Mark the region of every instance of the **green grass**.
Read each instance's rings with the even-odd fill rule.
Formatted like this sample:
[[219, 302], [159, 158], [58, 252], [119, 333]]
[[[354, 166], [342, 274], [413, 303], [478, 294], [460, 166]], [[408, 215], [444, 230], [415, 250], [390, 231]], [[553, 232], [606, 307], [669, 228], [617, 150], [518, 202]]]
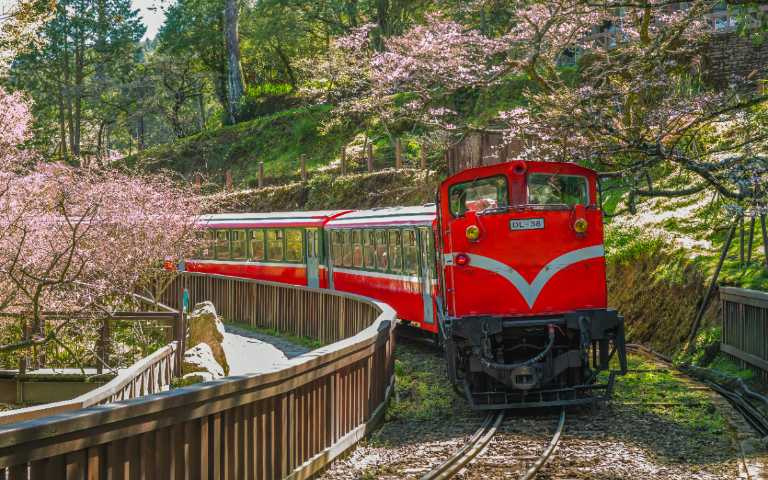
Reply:
[[386, 416], [388, 421], [395, 420], [416, 421], [450, 417], [459, 402], [447, 378], [444, 359], [436, 354], [422, 351], [418, 347], [398, 344], [396, 348], [395, 373], [395, 394], [389, 404]]
[[640, 413], [654, 415], [666, 421], [694, 431], [711, 434], [722, 434], [726, 427], [726, 420], [711, 402], [709, 391], [691, 390], [693, 383], [685, 377], [673, 374], [674, 372], [660, 370], [658, 364], [638, 356], [629, 356], [629, 368], [640, 370], [657, 370], [649, 373], [630, 373], [617, 379], [613, 401], [624, 404]]
[[712, 369], [734, 377], [740, 378], [746, 381], [753, 379], [754, 374], [751, 370], [740, 367], [737, 363], [721, 354], [719, 354], [708, 367]]
[[[170, 143], [153, 147], [123, 160], [128, 168], [139, 168], [151, 171], [165, 169], [187, 174], [200, 171], [222, 178], [225, 171], [231, 169], [236, 186], [254, 186], [258, 178], [259, 162], [264, 161], [265, 176], [270, 177], [286, 177], [298, 175], [300, 167], [300, 155], [306, 155], [308, 169], [324, 165], [339, 157], [342, 146], [354, 136], [357, 126], [350, 124], [338, 124], [328, 130], [323, 126], [331, 119], [331, 106], [315, 106], [287, 110], [234, 125], [205, 131]], [[220, 184], [221, 178], [215, 178]]]
[[227, 322], [227, 324], [232, 325], [240, 329], [249, 331], [254, 333], [266, 335], [274, 337], [278, 337], [296, 345], [304, 347], [313, 350], [322, 347], [324, 343], [310, 337], [293, 335], [287, 332], [280, 331], [276, 329], [270, 328], [256, 327], [249, 324], [238, 322]]

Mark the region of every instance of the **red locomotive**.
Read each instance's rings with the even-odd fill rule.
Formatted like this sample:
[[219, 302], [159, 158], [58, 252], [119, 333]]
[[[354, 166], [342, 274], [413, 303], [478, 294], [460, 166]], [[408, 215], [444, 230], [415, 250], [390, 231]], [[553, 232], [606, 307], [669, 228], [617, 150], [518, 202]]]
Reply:
[[253, 278], [348, 291], [390, 303], [404, 322], [437, 336], [445, 348], [450, 378], [463, 391], [473, 408], [488, 409], [587, 403], [601, 397], [596, 391], [610, 388], [613, 376], [605, 384], [597, 384], [597, 372], [607, 369], [611, 355], [618, 354], [622, 371], [627, 370], [622, 317], [607, 307], [602, 221], [596, 172], [573, 164], [520, 161], [466, 170], [442, 182], [437, 205], [352, 211], [209, 215], [201, 220], [208, 243], [200, 257], [187, 262], [187, 270]]

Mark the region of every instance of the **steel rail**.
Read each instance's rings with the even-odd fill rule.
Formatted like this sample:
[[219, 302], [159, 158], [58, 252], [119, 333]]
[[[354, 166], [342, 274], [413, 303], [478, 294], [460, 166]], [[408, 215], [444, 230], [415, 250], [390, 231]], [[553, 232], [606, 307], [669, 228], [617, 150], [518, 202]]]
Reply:
[[421, 480], [443, 480], [448, 479], [454, 476], [486, 447], [496, 432], [504, 417], [504, 411], [496, 414], [489, 414], [485, 419], [483, 423], [464, 446], [448, 459], [433, 470], [421, 477]]
[[565, 408], [562, 408], [558, 426], [547, 448], [537, 460], [520, 478], [520, 480], [532, 480], [546, 463], [558, 445], [564, 428], [566, 413]]

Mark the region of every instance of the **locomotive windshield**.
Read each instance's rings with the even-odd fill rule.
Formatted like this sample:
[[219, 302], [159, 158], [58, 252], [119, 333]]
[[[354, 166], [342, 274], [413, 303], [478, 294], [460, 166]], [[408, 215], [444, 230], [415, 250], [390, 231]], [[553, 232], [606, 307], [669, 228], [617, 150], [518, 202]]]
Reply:
[[508, 186], [506, 177], [502, 176], [494, 176], [461, 183], [451, 186], [449, 192], [451, 213], [456, 217], [462, 216], [468, 211], [480, 211], [491, 208], [505, 207], [508, 206]]
[[578, 204], [585, 205], [589, 204], [588, 186], [586, 177], [574, 175], [538, 174], [530, 174], [528, 178], [528, 203], [535, 205], [564, 205], [573, 206]]

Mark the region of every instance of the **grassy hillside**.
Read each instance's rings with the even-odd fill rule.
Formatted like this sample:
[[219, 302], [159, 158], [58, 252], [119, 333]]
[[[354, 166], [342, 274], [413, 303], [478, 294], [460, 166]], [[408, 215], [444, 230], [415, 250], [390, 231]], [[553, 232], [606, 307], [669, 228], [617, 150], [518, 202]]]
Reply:
[[226, 170], [231, 170], [236, 184], [240, 186], [253, 186], [257, 183], [259, 162], [264, 161], [265, 175], [272, 178], [295, 176], [299, 170], [299, 157], [303, 154], [307, 156], [308, 169], [324, 165], [339, 157], [342, 146], [350, 142], [356, 134], [356, 125], [339, 125], [326, 131], [323, 124], [330, 119], [330, 107], [317, 106], [283, 111], [272, 115], [218, 129], [205, 131], [172, 143], [157, 146], [125, 159], [127, 166], [148, 170], [169, 169], [186, 175], [196, 172], [201, 172], [219, 180]]

